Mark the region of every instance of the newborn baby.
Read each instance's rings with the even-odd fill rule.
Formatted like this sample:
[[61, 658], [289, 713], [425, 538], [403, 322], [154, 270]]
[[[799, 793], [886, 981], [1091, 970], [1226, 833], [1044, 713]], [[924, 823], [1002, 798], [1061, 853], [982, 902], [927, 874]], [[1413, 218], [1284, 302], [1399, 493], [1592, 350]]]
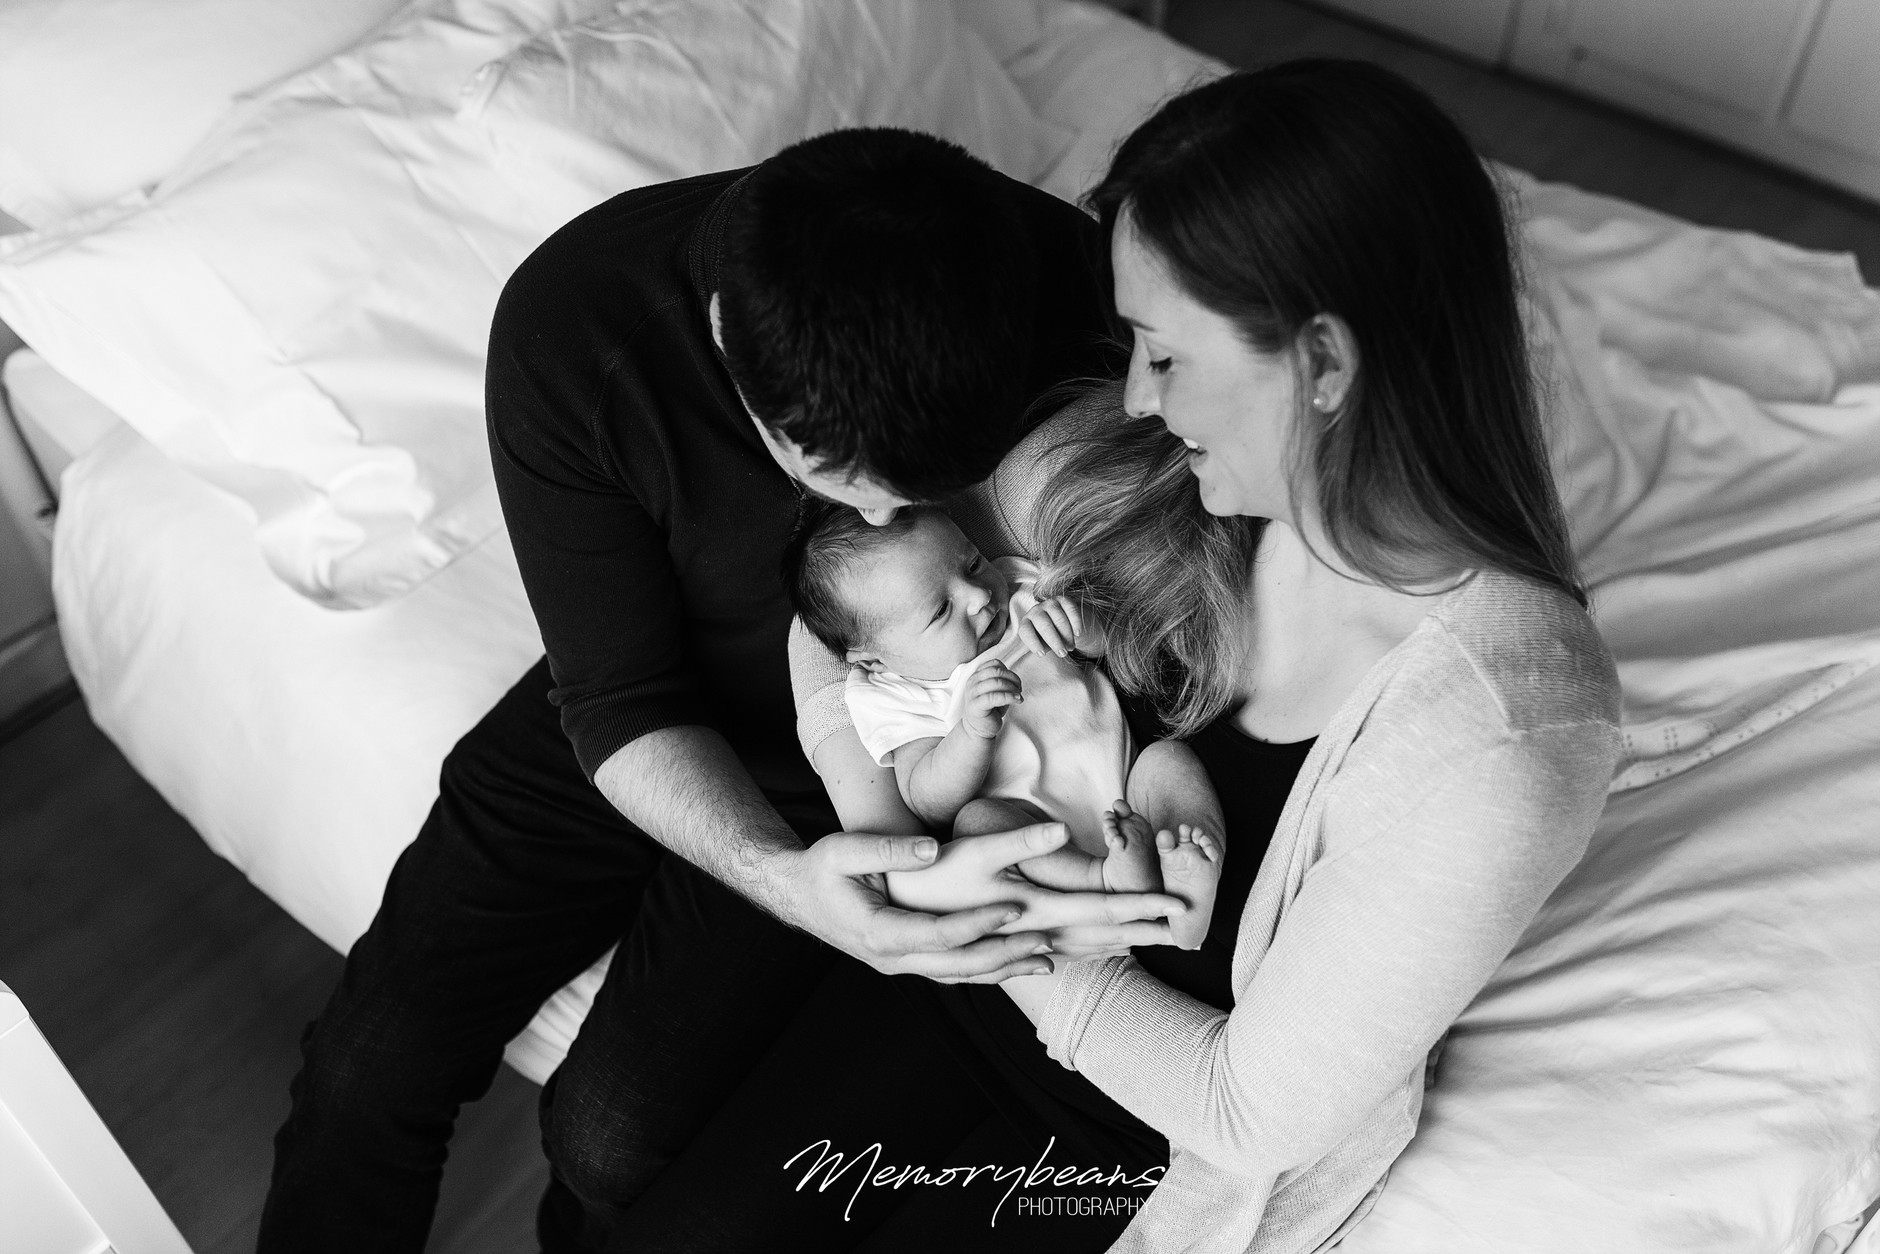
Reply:
[[786, 584], [805, 627], [852, 666], [844, 694], [861, 742], [879, 765], [892, 765], [903, 800], [924, 822], [959, 836], [1005, 831], [1043, 821], [1065, 822], [1072, 840], [1057, 851], [1019, 864], [1028, 879], [1063, 891], [1166, 891], [1188, 902], [1188, 912], [1170, 920], [1174, 943], [1193, 949], [1206, 934], [1223, 853], [1218, 836], [1187, 824], [1157, 832], [1154, 800], [1170, 796], [1214, 796], [1199, 761], [1185, 744], [1160, 740], [1137, 754], [1111, 685], [1098, 669], [1070, 656], [1100, 657], [1104, 646], [1100, 627], [1068, 597], [1035, 598], [1036, 564], [1016, 557], [989, 563], [946, 515], [933, 507], [904, 508], [890, 525], [875, 528], [849, 508], [817, 506], [808, 510], [785, 555]]

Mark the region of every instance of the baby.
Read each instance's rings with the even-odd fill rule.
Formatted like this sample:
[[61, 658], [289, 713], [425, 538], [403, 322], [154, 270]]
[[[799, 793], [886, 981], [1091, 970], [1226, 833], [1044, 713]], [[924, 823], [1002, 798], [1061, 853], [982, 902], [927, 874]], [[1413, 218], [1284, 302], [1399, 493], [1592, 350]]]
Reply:
[[1188, 823], [1158, 834], [1153, 822], [1159, 797], [1214, 797], [1199, 759], [1179, 741], [1158, 741], [1134, 755], [1129, 730], [1107, 678], [1070, 655], [1101, 656], [1102, 629], [1069, 597], [1035, 598], [1036, 564], [1013, 557], [989, 563], [946, 515], [933, 507], [904, 508], [889, 526], [873, 527], [851, 509], [813, 504], [784, 555], [786, 583], [803, 625], [852, 666], [844, 694], [861, 741], [879, 765], [892, 765], [902, 798], [921, 820], [959, 836], [1004, 831], [1043, 821], [1065, 822], [1071, 842], [1020, 867], [1030, 880], [1063, 891], [1166, 891], [1188, 902], [1189, 911], [1170, 920], [1175, 944], [1194, 949], [1206, 934], [1223, 853], [1218, 837]]

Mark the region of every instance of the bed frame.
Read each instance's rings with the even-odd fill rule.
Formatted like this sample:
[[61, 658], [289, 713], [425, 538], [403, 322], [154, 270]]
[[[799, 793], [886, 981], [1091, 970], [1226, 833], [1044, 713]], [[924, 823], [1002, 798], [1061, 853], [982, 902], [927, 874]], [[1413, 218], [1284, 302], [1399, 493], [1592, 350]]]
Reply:
[[[4, 390], [0, 388], [0, 742], [76, 693], [59, 641], [51, 587], [51, 549], [56, 496], [55, 476], [48, 475], [27, 434], [15, 420]], [[0, 359], [9, 360], [21, 341], [0, 322]]]

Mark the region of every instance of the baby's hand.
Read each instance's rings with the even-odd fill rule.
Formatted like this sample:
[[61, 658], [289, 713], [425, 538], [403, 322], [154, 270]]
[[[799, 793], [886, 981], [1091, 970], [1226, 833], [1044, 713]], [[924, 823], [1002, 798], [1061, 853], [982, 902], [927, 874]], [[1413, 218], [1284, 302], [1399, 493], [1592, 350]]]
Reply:
[[962, 721], [969, 734], [989, 741], [999, 734], [1006, 706], [1023, 701], [1022, 685], [1017, 675], [998, 659], [990, 659], [975, 670], [968, 682], [964, 715]]
[[1033, 653], [1041, 656], [1052, 655], [1062, 658], [1074, 650], [1092, 655], [1101, 652], [1102, 640], [1095, 624], [1072, 597], [1059, 595], [1041, 600], [1026, 615], [1019, 628], [1019, 636]]

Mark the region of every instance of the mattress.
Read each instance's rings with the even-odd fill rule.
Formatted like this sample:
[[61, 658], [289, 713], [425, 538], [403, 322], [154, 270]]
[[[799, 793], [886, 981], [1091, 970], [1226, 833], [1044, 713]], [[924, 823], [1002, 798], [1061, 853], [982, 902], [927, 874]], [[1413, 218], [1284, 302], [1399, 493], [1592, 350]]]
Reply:
[[[1371, 1214], [1343, 1243], [1351, 1251], [1745, 1250], [1832, 1254], [1851, 1248], [1880, 1192], [1880, 774], [1880, 498], [1880, 304], [1847, 261], [1678, 222], [1619, 202], [1509, 176], [1528, 213], [1532, 316], [1557, 398], [1557, 471], [1626, 691], [1627, 759], [1586, 860], [1548, 903], [1514, 955], [1450, 1033], [1420, 1127]], [[370, 921], [392, 861], [423, 820], [447, 749], [541, 652], [507, 538], [499, 531], [405, 596], [350, 614], [320, 608], [275, 577], [256, 545], [254, 516], [26, 359], [8, 369], [35, 427], [66, 453], [54, 578], [65, 644], [96, 721], [211, 846], [328, 943], [345, 950]], [[1083, 130], [1055, 190], [1073, 192], [1153, 99], [1209, 65], [1117, 19], [1087, 6], [966, 2], [1040, 115]], [[601, 975], [598, 967], [557, 996], [509, 1051], [512, 1064], [541, 1080], [563, 1053]]]
[[0, 373], [15, 422], [56, 500], [63, 470], [111, 433], [125, 426], [115, 413], [70, 382], [30, 349], [9, 354]]

